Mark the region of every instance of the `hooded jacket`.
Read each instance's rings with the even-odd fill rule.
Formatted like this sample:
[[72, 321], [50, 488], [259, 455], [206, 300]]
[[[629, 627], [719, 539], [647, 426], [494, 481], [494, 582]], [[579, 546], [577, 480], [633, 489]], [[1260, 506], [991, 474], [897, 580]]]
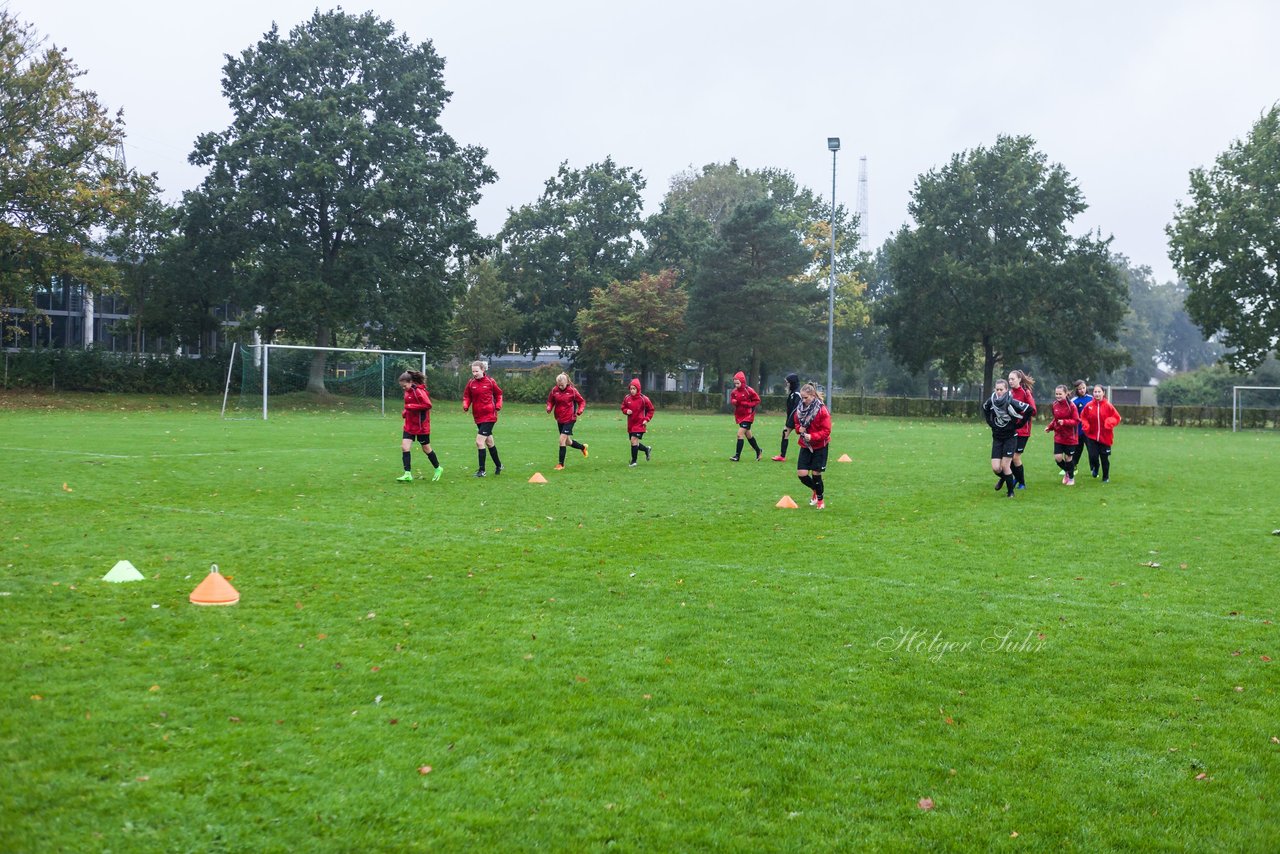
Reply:
[[562, 424], [574, 421], [580, 416], [585, 409], [585, 400], [575, 386], [569, 384], [563, 390], [557, 385], [553, 385], [548, 395], [546, 404], [547, 412], [554, 412], [554, 417], [557, 423]]
[[1074, 404], [1068, 398], [1060, 401], [1055, 400], [1052, 407], [1052, 420], [1048, 428], [1052, 428], [1055, 443], [1065, 445], [1079, 445], [1079, 415]]
[[430, 424], [429, 415], [432, 404], [426, 389], [423, 385], [412, 384], [404, 393], [404, 408], [401, 415], [404, 419], [403, 431], [411, 435], [430, 435]]
[[1109, 446], [1113, 445], [1114, 429], [1122, 420], [1121, 416], [1112, 404], [1104, 398], [1093, 398], [1083, 409], [1080, 414], [1082, 428], [1085, 436], [1104, 445]]
[[466, 384], [463, 394], [463, 410], [471, 409], [476, 424], [495, 422], [503, 402], [502, 390], [492, 378], [486, 374], [479, 379], [472, 379]]
[[792, 426], [792, 417], [796, 409], [800, 404], [801, 400], [799, 392], [799, 388], [800, 384], [798, 375], [794, 373], [789, 373], [786, 377], [788, 389], [786, 416], [785, 422], [788, 427]]
[[651, 420], [654, 414], [654, 408], [650, 399], [641, 392], [641, 385], [639, 379], [632, 379], [630, 383], [630, 392], [623, 400], [620, 406], [620, 410], [627, 415], [627, 433], [642, 433], [647, 431], [647, 422]]
[[734, 419], [736, 423], [752, 423], [754, 419], [754, 412], [760, 401], [759, 394], [747, 384], [745, 372], [740, 371], [734, 374], [734, 379], [740, 382], [740, 386], [732, 391], [730, 395], [730, 401], [734, 407]]

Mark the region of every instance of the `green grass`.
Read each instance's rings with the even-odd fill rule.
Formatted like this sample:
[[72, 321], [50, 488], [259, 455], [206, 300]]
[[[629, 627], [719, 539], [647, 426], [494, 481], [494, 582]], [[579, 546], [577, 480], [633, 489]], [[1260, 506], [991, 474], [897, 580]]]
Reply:
[[[477, 481], [471, 419], [442, 401], [432, 421], [445, 479], [399, 485], [399, 420], [368, 415], [280, 412], [267, 421], [220, 421], [216, 401], [91, 396], [0, 399], [0, 439], [5, 471], [0, 497], [0, 758], [9, 778], [0, 789], [0, 851], [790, 850], [1189, 849], [1272, 851], [1280, 847], [1280, 697], [1277, 595], [1280, 435], [1119, 427], [1111, 483], [1058, 484], [1048, 436], [1036, 431], [1027, 456], [1029, 490], [1008, 501], [991, 490], [988, 430], [977, 424], [836, 418], [833, 457], [848, 451], [855, 462], [830, 465], [827, 511], [774, 509], [783, 493], [807, 502], [791, 463], [732, 463], [732, 419], [661, 411], [651, 426], [654, 461], [630, 470], [622, 416], [611, 406], [590, 407], [576, 432], [592, 449], [557, 473], [554, 424], [540, 408], [508, 406], [496, 434], [508, 473]], [[215, 561], [243, 596], [233, 608], [196, 608], [186, 598]], [[132, 560], [147, 580], [118, 586], [99, 581], [118, 559]], [[767, 456], [776, 452], [777, 416], [760, 429]]]

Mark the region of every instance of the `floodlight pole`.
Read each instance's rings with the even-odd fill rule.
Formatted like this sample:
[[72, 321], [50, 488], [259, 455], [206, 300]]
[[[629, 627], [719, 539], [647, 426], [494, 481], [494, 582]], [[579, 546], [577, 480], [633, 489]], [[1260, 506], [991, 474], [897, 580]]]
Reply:
[[840, 139], [836, 137], [827, 138], [827, 145], [832, 155], [832, 185], [830, 227], [830, 254], [828, 308], [827, 374], [826, 392], [828, 408], [833, 404], [833, 355], [834, 333], [835, 271], [835, 239], [836, 225], [835, 221], [836, 209], [836, 155], [840, 148]]

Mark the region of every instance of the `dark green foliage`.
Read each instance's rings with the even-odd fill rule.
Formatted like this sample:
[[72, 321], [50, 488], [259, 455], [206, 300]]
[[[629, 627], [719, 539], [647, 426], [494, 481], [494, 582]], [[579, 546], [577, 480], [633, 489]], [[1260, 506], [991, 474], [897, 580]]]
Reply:
[[798, 340], [804, 341], [805, 324], [820, 296], [815, 286], [798, 281], [810, 258], [791, 221], [768, 199], [744, 202], [732, 210], [705, 256], [690, 289], [687, 319], [691, 352], [723, 377], [742, 368], [757, 383], [763, 358], [783, 361], [795, 355]]
[[201, 135], [191, 160], [211, 169], [199, 192], [201, 217], [188, 220], [197, 237], [210, 242], [223, 262], [218, 268], [234, 279], [239, 305], [264, 307], [256, 322], [271, 336], [281, 332], [290, 339], [326, 347], [358, 336], [391, 349], [423, 349], [437, 356], [445, 351], [460, 260], [484, 248], [469, 212], [484, 185], [496, 179], [480, 148], [459, 146], [438, 123], [450, 94], [443, 86], [444, 61], [429, 42], [416, 45], [372, 14], [353, 15], [340, 11], [315, 14], [283, 40], [274, 26], [259, 43], [227, 61], [222, 84], [234, 117], [226, 131]]
[[589, 305], [591, 290], [625, 278], [639, 246], [637, 236], [641, 222], [643, 177], [637, 170], [615, 164], [611, 157], [580, 170], [562, 163], [556, 175], [547, 181], [542, 196], [534, 203], [512, 211], [499, 235], [503, 251], [500, 261], [500, 274], [510, 290], [522, 320], [517, 339], [527, 353], [553, 344], [574, 348], [578, 343], [577, 314]]
[[1280, 103], [1261, 116], [1245, 139], [1233, 142], [1210, 169], [1196, 168], [1190, 172], [1190, 200], [1178, 203], [1174, 219], [1166, 228], [1170, 241], [1170, 258], [1191, 289], [1186, 300], [1187, 313], [1207, 337], [1217, 335], [1228, 351], [1224, 358], [1236, 370], [1250, 370], [1258, 366], [1280, 342]]
[[948, 165], [920, 176], [908, 207], [916, 227], [903, 227], [889, 246], [890, 290], [876, 304], [875, 319], [888, 327], [890, 350], [914, 373], [938, 359], [946, 377], [957, 379], [980, 367], [985, 387], [990, 386], [996, 364], [1014, 368], [1033, 354], [1055, 370], [1067, 373], [1113, 367], [1124, 360], [1115, 346], [1126, 303], [1126, 286], [1108, 251], [1109, 240], [1094, 236], [1072, 237], [1065, 228], [1087, 206], [1073, 178], [1059, 165], [1049, 165], [1030, 137], [1000, 137], [990, 149], [982, 147], [953, 156]]
[[213, 355], [198, 359], [175, 355], [116, 353], [101, 350], [43, 349], [4, 353], [5, 387], [53, 391], [80, 391], [125, 393], [222, 395], [225, 385], [229, 352], [225, 350]]

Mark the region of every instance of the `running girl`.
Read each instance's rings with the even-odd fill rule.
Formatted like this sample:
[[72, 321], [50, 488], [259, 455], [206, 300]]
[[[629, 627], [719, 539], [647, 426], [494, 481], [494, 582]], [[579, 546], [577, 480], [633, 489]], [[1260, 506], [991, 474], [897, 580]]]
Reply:
[[1017, 443], [1015, 453], [1011, 462], [1011, 471], [1015, 478], [1017, 489], [1026, 489], [1025, 474], [1022, 458], [1031, 433], [1031, 420], [1036, 414], [1037, 410], [1033, 394], [1034, 380], [1031, 376], [1020, 370], [1011, 370], [1008, 379], [1012, 397], [1029, 405], [1030, 415], [1016, 433]]
[[999, 379], [995, 383], [993, 392], [983, 405], [983, 414], [992, 432], [991, 465], [993, 471], [999, 478], [995, 488], [997, 492], [1007, 485], [1007, 498], [1014, 497], [1015, 479], [1011, 471], [1011, 465], [1017, 444], [1016, 432], [1025, 418], [1029, 417], [1030, 409], [1027, 404], [1012, 397], [1007, 380]]
[[781, 445], [779, 454], [771, 459], [775, 461], [785, 461], [789, 442], [788, 438], [792, 428], [792, 415], [802, 400], [799, 391], [799, 378], [797, 374], [791, 373], [786, 376], [786, 381], [788, 389], [786, 414], [781, 436]]
[[462, 406], [464, 412], [471, 409], [477, 428], [476, 444], [478, 459], [478, 467], [474, 477], [486, 477], [486, 450], [494, 462], [496, 475], [500, 475], [503, 469], [492, 433], [503, 403], [502, 391], [498, 384], [486, 374], [488, 364], [480, 359], [471, 363], [472, 378], [464, 388]]
[[1109, 482], [1110, 462], [1114, 428], [1120, 424], [1122, 419], [1115, 407], [1107, 400], [1105, 391], [1101, 385], [1094, 385], [1091, 400], [1081, 412], [1081, 419], [1088, 450], [1091, 472], [1093, 477], [1098, 477], [1100, 465], [1103, 483]]
[[432, 404], [426, 389], [424, 373], [416, 370], [407, 370], [398, 377], [398, 382], [404, 393], [402, 448], [403, 475], [395, 480], [402, 482], [412, 482], [413, 478], [411, 471], [412, 448], [415, 441], [420, 444], [434, 470], [432, 481], [438, 481], [444, 472], [430, 443], [430, 411]]
[[735, 462], [739, 461], [745, 439], [756, 452], [756, 461], [761, 460], [762, 450], [753, 436], [752, 430], [755, 408], [761, 403], [758, 393], [747, 384], [745, 374], [740, 370], [733, 377], [734, 389], [730, 395], [730, 401], [734, 407], [734, 419], [738, 426], [736, 450], [731, 460]]
[[581, 451], [584, 458], [588, 457], [588, 446], [573, 439], [573, 432], [576, 421], [585, 409], [585, 400], [570, 380], [566, 373], [561, 373], [555, 378], [555, 383], [549, 392], [546, 403], [547, 413], [553, 413], [559, 429], [559, 461], [554, 470], [561, 470], [565, 469], [566, 447]]
[[631, 460], [628, 467], [636, 467], [639, 452], [643, 452], [647, 462], [651, 459], [652, 448], [642, 443], [648, 424], [654, 414], [654, 408], [650, 399], [641, 392], [641, 384], [639, 378], [633, 378], [629, 385], [629, 391], [622, 401], [620, 409], [627, 418], [627, 426], [631, 447]]
[[827, 463], [829, 441], [831, 433], [831, 420], [829, 411], [812, 383], [806, 383], [799, 391], [801, 401], [792, 414], [792, 425], [796, 432], [800, 448], [798, 456], [797, 475], [800, 482], [813, 490], [809, 504], [819, 510], [825, 509], [825, 495], [823, 474]]
[[1062, 484], [1069, 486], [1074, 485], [1074, 475], [1079, 453], [1079, 414], [1071, 400], [1066, 386], [1059, 384], [1055, 389], [1050, 423], [1046, 426], [1045, 433], [1054, 432], [1054, 460], [1064, 473]]

